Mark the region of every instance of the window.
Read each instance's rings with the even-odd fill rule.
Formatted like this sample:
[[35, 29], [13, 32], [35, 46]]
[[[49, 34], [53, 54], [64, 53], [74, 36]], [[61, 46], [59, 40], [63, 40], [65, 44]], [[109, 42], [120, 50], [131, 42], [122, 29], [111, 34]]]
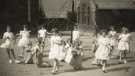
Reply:
[[87, 11], [88, 10], [87, 14], [88, 12], [87, 19], [88, 23], [87, 23], [89, 26], [90, 22], [90, 8], [88, 5]]

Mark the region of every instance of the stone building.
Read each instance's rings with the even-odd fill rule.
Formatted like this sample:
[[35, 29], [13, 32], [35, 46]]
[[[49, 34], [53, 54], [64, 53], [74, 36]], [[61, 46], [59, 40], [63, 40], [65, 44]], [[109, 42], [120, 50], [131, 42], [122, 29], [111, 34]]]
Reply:
[[[27, 24], [28, 22], [28, 16], [31, 21], [32, 26], [36, 26], [43, 23], [52, 28], [53, 27], [64, 28], [61, 30], [69, 30], [72, 26], [72, 21], [73, 13], [72, 15], [73, 7], [74, 6], [75, 16], [76, 22], [80, 27], [83, 30], [87, 29], [88, 26], [91, 30], [98, 26], [100, 28], [108, 27], [111, 25], [116, 25], [123, 24], [129, 27], [129, 28], [133, 28], [133, 26], [135, 23], [135, 2], [134, 0], [14, 0], [11, 1], [7, 0], [3, 0], [5, 1], [0, 1], [1, 5], [0, 6], [0, 15], [1, 19], [0, 20], [0, 24]], [[30, 3], [27, 2], [30, 1]], [[74, 5], [73, 2], [73, 1], [74, 1]], [[28, 7], [29, 5], [29, 9]]]
[[[74, 0], [74, 8], [76, 15], [77, 13], [76, 18], [78, 25], [80, 25], [80, 28], [85, 31], [86, 30], [89, 28], [91, 29], [89, 30], [95, 29], [95, 27], [104, 28], [109, 27], [111, 25], [117, 25], [119, 27], [118, 25], [123, 26], [127, 26], [132, 29], [132, 28], [135, 23], [135, 5], [135, 1], [133, 0]], [[73, 0], [41, 0], [43, 10], [46, 15], [47, 18], [62, 18], [66, 19], [68, 17], [67, 14], [72, 11], [73, 8], [72, 7]], [[56, 5], [55, 7], [51, 5]], [[53, 22], [56, 20], [52, 21]]]

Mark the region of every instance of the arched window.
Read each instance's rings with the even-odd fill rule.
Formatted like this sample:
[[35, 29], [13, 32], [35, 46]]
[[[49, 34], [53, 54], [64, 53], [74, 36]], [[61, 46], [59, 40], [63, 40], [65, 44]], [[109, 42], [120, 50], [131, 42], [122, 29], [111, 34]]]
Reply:
[[89, 26], [90, 22], [90, 8], [88, 5], [87, 11], [88, 10], [87, 14], [88, 12], [87, 19], [88, 23], [87, 23]]
[[82, 4], [82, 24], [86, 24], [86, 4]]
[[80, 23], [80, 7], [78, 7], [77, 10], [77, 23]]
[[85, 22], [84, 19], [85, 21], [84, 13], [85, 15], [85, 8], [86, 7], [82, 6], [82, 24], [86, 23]]

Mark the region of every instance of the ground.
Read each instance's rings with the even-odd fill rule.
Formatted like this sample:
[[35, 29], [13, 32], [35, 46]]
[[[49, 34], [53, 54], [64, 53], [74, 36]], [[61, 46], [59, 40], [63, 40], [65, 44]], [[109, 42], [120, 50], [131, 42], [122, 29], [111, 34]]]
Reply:
[[[95, 65], [91, 65], [91, 60], [92, 62], [93, 58], [91, 58], [90, 51], [85, 51], [85, 56], [83, 60], [83, 65], [84, 69], [79, 71], [77, 71], [73, 70], [71, 66], [65, 63], [61, 63], [60, 65], [61, 65], [59, 73], [54, 76], [84, 76], [84, 75], [87, 76], [135, 76], [135, 59], [134, 55], [129, 55], [128, 59], [128, 63], [126, 64], [118, 64], [118, 60], [116, 59], [112, 59], [108, 62], [109, 64], [109, 66], [107, 68], [107, 73], [102, 72], [101, 69], [100, 69], [96, 66]], [[50, 72], [51, 71], [51, 67], [45, 67], [39, 68], [34, 64], [14, 64], [16, 63], [9, 64], [8, 62], [8, 58], [5, 50], [4, 49], [0, 49], [0, 76], [53, 76]], [[134, 46], [132, 46], [132, 50], [134, 50]], [[135, 40], [134, 40], [131, 42], [134, 43], [135, 41]], [[132, 34], [133, 38], [134, 39], [134, 33], [133, 35]]]

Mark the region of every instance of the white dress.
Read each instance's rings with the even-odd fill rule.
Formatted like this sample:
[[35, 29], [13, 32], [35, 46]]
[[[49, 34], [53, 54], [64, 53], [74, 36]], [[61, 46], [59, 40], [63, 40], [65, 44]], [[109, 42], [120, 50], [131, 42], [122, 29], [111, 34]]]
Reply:
[[74, 41], [78, 39], [79, 39], [80, 35], [79, 36], [79, 31], [75, 30], [73, 32], [73, 41]]
[[97, 44], [98, 42], [98, 47], [95, 53], [96, 60], [97, 59], [104, 60], [108, 60], [109, 58], [110, 49], [111, 49], [110, 45], [109, 41], [110, 43], [109, 38], [100, 36], [97, 41], [98, 41]]
[[50, 42], [51, 40], [51, 45], [49, 55], [49, 59], [55, 59], [60, 60], [64, 59], [65, 56], [64, 51], [64, 46], [62, 44], [62, 38], [59, 36], [51, 36]]
[[119, 37], [120, 41], [119, 39], [118, 48], [120, 50], [129, 50], [129, 42], [128, 44], [129, 40], [130, 34], [120, 34]]
[[45, 29], [40, 29], [38, 32], [38, 36], [39, 38], [43, 38], [43, 40], [46, 36], [46, 34], [47, 30]]
[[30, 37], [30, 31], [20, 31], [20, 34], [21, 38], [18, 43], [18, 46], [21, 47], [27, 47], [27, 46], [30, 42], [29, 35]]
[[69, 44], [66, 44], [65, 49], [66, 47], [66, 52], [65, 63], [66, 61], [69, 65], [70, 64], [72, 59], [73, 59], [73, 57], [72, 53], [73, 47], [70, 47]]
[[2, 48], [6, 48], [13, 49], [13, 47], [14, 43], [13, 45], [14, 41], [13, 40], [14, 36], [12, 32], [5, 32], [3, 36], [3, 39], [5, 39], [5, 42], [3, 44], [2, 43], [0, 47]]
[[116, 44], [116, 31], [109, 31], [110, 36], [111, 34], [110, 42], [112, 46], [115, 46]]

